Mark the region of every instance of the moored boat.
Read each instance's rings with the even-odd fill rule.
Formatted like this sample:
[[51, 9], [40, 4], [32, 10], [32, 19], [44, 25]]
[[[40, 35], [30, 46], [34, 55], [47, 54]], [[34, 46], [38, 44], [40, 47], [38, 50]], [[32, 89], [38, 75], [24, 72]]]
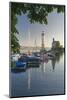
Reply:
[[26, 62], [22, 62], [18, 60], [17, 62], [16, 60], [16, 69], [26, 69]]

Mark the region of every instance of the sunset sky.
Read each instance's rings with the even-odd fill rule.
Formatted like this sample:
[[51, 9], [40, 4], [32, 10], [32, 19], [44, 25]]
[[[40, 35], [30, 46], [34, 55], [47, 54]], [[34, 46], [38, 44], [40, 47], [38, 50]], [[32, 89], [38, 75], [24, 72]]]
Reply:
[[17, 36], [19, 40], [20, 45], [23, 46], [34, 46], [35, 44], [35, 39], [36, 41], [37, 46], [41, 46], [41, 35], [43, 30], [45, 35], [44, 36], [44, 41], [45, 47], [51, 47], [53, 37], [54, 38], [58, 41], [59, 40], [62, 46], [63, 45], [64, 47], [64, 13], [57, 13], [56, 9], [51, 13], [49, 13], [47, 18], [48, 20], [48, 25], [36, 23], [32, 24], [30, 23], [26, 15], [22, 14], [21, 16], [17, 16], [18, 20], [18, 22], [16, 26], [17, 30], [18, 28], [19, 34], [18, 36], [17, 34]]

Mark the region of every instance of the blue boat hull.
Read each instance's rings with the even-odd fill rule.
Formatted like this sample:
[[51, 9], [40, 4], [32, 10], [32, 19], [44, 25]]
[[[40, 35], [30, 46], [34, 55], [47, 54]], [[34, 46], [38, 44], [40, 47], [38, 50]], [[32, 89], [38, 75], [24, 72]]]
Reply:
[[16, 61], [16, 68], [23, 69], [27, 68], [26, 67], [26, 62]]

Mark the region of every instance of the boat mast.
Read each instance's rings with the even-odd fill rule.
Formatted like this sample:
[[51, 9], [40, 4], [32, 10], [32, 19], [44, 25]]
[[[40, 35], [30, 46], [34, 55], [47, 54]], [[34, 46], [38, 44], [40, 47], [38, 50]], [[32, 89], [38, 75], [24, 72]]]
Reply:
[[35, 51], [36, 53], [37, 51], [37, 47], [36, 38], [35, 40], [35, 45], [34, 43]]
[[[30, 25], [28, 28], [28, 43], [29, 47], [31, 46], [30, 41], [31, 43], [31, 38], [30, 29]], [[29, 48], [28, 53], [30, 53], [30, 48]]]

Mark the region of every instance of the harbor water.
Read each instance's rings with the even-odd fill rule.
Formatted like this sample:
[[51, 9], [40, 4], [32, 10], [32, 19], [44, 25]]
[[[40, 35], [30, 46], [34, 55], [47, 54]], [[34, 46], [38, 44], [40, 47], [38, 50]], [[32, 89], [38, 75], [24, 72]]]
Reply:
[[10, 86], [11, 88], [10, 93], [12, 97], [23, 96], [34, 96], [45, 95], [43, 96], [48, 95], [63, 94], [64, 94], [64, 53], [61, 55], [57, 55], [59, 56], [55, 59], [49, 60], [44, 61], [46, 62], [42, 62], [38, 65], [40, 66], [30, 67], [23, 71], [19, 72], [14, 72], [10, 71], [11, 84]]

